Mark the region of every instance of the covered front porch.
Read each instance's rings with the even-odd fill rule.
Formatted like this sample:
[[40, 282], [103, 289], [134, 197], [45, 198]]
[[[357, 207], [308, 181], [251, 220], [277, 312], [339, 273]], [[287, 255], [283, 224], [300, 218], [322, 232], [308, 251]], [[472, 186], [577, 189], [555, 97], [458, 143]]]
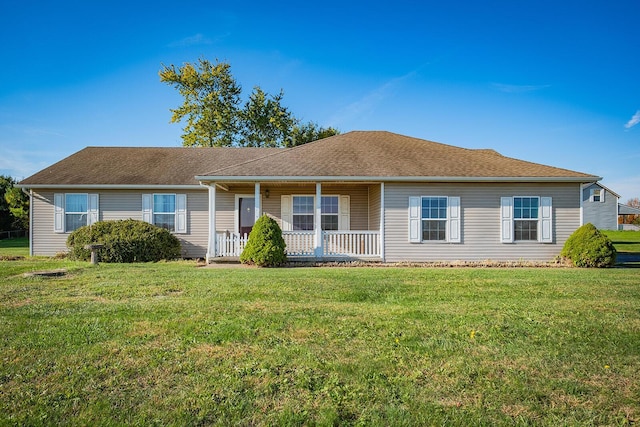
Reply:
[[231, 183], [211, 182], [205, 184], [209, 191], [209, 234], [207, 262], [213, 262], [219, 259], [235, 259], [242, 253], [252, 226], [261, 215], [266, 214], [275, 219], [283, 230], [287, 256], [290, 260], [369, 260], [378, 261], [384, 259], [383, 219], [384, 199], [384, 183], [379, 183], [263, 182], [255, 182], [250, 185], [243, 183]]

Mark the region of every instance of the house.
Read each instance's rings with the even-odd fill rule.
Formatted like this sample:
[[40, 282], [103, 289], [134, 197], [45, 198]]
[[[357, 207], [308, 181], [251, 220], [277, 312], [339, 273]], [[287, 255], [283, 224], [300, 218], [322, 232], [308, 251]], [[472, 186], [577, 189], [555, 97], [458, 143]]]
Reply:
[[588, 183], [583, 186], [581, 201], [583, 209], [583, 223], [592, 223], [596, 228], [606, 230], [618, 230], [618, 217], [619, 195], [598, 182]]
[[50, 255], [64, 251], [67, 237], [74, 228], [101, 220], [136, 218], [170, 229], [181, 239], [184, 257], [205, 257], [210, 261], [220, 257], [238, 256], [256, 218], [263, 214], [271, 215], [281, 225], [290, 259], [361, 259], [391, 262], [465, 260], [549, 260], [558, 254], [569, 235], [584, 222], [584, 195], [601, 177], [505, 157], [490, 149], [467, 149], [381, 131], [355, 131], [287, 149], [241, 148], [156, 148], [88, 147], [20, 182], [31, 193], [31, 254]]

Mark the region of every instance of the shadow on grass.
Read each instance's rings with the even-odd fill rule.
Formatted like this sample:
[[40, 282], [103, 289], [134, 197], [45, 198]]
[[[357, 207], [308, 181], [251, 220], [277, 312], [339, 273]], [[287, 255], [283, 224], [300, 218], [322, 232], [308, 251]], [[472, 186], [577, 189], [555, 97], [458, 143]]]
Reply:
[[615, 267], [620, 268], [640, 268], [640, 253], [636, 252], [618, 252], [616, 258], [616, 262]]

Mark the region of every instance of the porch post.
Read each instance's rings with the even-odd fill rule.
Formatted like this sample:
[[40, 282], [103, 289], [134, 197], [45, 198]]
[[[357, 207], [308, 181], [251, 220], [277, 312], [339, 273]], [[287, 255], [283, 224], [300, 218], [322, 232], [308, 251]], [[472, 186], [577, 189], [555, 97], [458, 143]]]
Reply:
[[316, 258], [321, 258], [323, 255], [323, 240], [321, 224], [321, 200], [322, 194], [321, 187], [321, 183], [317, 181], [316, 186], [315, 209], [314, 229], [315, 233], [315, 243], [314, 254]]
[[381, 259], [384, 263], [385, 257], [385, 237], [384, 239], [385, 231], [385, 202], [384, 195], [385, 189], [384, 182], [381, 182], [380, 187], [381, 185], [380, 192], [381, 190], [380, 197], [380, 204], [381, 208], [380, 213], [379, 235], [380, 255]]
[[255, 213], [255, 222], [259, 219], [262, 214], [261, 198], [260, 189], [260, 183], [256, 181], [255, 186], [255, 191], [254, 189], [255, 195], [254, 194], [255, 207], [254, 211]]
[[207, 263], [216, 256], [216, 242], [217, 238], [216, 231], [216, 187], [215, 183], [208, 183], [209, 197], [209, 201], [208, 205], [209, 213], [209, 225], [208, 248], [206, 258]]

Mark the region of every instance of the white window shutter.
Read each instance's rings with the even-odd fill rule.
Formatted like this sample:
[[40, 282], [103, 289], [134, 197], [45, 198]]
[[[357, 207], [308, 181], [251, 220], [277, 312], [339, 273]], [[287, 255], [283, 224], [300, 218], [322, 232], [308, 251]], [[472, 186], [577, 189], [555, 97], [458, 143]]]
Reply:
[[449, 232], [448, 241], [452, 243], [461, 243], [461, 222], [460, 201], [460, 197], [448, 197], [448, 216]]
[[552, 220], [552, 197], [540, 197], [541, 207], [540, 213], [541, 221], [541, 230], [540, 241], [544, 243], [553, 243]]
[[60, 193], [54, 193], [54, 233], [64, 233], [64, 194]]
[[292, 226], [292, 197], [289, 195], [281, 195], [281, 222], [282, 226], [281, 227], [283, 231], [291, 231], [293, 227]]
[[88, 225], [94, 224], [99, 221], [99, 194], [88, 194]]
[[603, 187], [600, 192], [600, 202], [603, 203], [605, 202], [605, 195], [606, 191]]
[[339, 199], [339, 223], [338, 230], [350, 230], [350, 195], [341, 195]]
[[501, 243], [513, 243], [513, 197], [501, 197], [501, 205], [500, 209], [501, 213]]
[[176, 194], [176, 208], [175, 231], [177, 233], [187, 233], [187, 194]]
[[421, 242], [420, 230], [421, 230], [420, 224], [421, 218], [420, 212], [421, 210], [421, 197], [409, 197], [409, 241], [413, 243], [417, 243]]
[[151, 194], [142, 194], [142, 220], [148, 223], [153, 224], [152, 211], [153, 200]]

